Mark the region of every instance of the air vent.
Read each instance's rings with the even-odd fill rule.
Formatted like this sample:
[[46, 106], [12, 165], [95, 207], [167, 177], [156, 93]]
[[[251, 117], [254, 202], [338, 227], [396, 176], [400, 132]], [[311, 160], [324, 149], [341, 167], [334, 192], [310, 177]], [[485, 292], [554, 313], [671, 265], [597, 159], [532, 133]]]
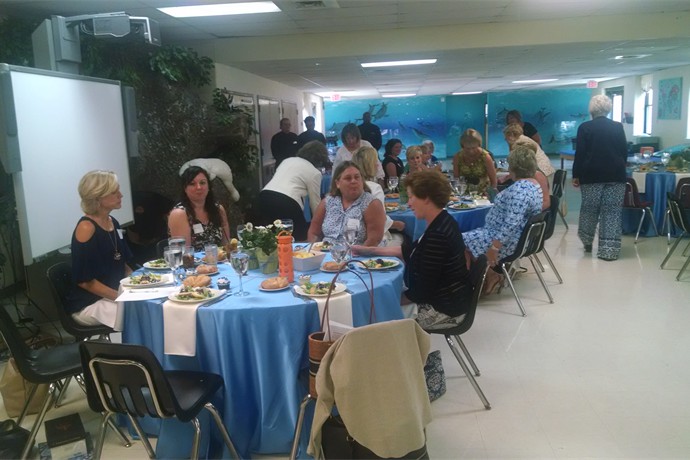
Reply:
[[297, 0], [294, 4], [296, 9], [311, 9], [334, 8], [340, 8], [336, 0]]

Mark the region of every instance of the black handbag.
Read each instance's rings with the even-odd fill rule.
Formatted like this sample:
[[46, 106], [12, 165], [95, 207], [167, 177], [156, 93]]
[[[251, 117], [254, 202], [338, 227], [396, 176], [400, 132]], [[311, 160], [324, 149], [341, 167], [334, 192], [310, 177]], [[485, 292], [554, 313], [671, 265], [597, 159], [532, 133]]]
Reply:
[[[382, 459], [350, 436], [348, 431], [340, 416], [335, 416], [331, 415], [324, 423], [321, 430], [323, 452], [325, 459], [329, 460], [338, 459]], [[426, 444], [419, 449], [413, 451], [400, 458], [404, 459], [429, 460]]]
[[0, 458], [5, 459], [19, 458], [28, 439], [30, 434], [29, 431], [17, 425], [14, 420], [9, 419], [2, 422], [0, 422]]

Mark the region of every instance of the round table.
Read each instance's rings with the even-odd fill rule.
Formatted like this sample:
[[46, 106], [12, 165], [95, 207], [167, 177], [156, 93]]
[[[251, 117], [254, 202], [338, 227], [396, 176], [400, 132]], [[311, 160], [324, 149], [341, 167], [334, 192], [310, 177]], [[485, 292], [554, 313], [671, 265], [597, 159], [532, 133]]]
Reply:
[[[446, 209], [458, 224], [461, 232], [464, 232], [484, 226], [486, 215], [492, 206], [483, 206], [475, 208], [463, 210]], [[403, 221], [405, 224], [404, 232], [414, 241], [418, 239], [423, 233], [427, 226], [427, 222], [423, 219], [417, 219], [411, 210], [406, 210], [402, 211], [397, 211], [389, 212], [388, 215], [394, 220]]]

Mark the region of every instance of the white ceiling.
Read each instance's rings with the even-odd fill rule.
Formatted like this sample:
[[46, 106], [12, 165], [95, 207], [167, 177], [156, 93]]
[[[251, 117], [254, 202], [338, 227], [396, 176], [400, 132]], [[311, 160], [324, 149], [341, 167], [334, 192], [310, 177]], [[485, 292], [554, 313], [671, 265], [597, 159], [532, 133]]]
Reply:
[[[318, 1], [274, 0], [282, 12], [239, 16], [176, 19], [159, 12], [156, 7], [199, 3], [189, 0], [0, 0], [0, 14], [48, 17], [52, 14], [67, 16], [104, 12], [123, 11], [135, 16], [146, 16], [159, 22], [163, 43], [191, 45], [216, 61], [309, 92], [353, 92], [363, 97], [375, 97], [388, 92], [413, 92], [420, 95], [447, 94], [456, 91], [503, 91], [533, 86], [512, 84], [514, 80], [558, 78], [554, 83], [542, 84], [538, 87], [581, 86], [589, 79], [602, 80], [650, 73], [658, 70], [690, 64], [690, 0], [514, 0], [394, 1], [324, 0]], [[427, 58], [438, 58], [435, 65], [378, 69], [362, 69], [359, 63], [383, 60]], [[617, 55], [634, 56], [630, 59], [614, 60]], [[207, 3], [228, 3], [234, 0], [212, 0]]]

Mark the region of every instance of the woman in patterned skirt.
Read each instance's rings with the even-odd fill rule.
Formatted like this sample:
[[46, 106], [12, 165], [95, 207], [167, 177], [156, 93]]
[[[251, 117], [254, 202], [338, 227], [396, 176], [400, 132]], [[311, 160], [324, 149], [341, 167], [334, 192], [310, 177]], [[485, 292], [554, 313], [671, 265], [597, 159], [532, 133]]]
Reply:
[[622, 208], [625, 192], [627, 149], [627, 142], [622, 124], [608, 119], [607, 114], [612, 110], [612, 100], [606, 95], [596, 95], [590, 100], [589, 109], [592, 120], [581, 124], [578, 129], [575, 159], [573, 165], [573, 185], [580, 188], [582, 195], [582, 202], [580, 211], [578, 235], [584, 246], [585, 253], [591, 252], [595, 233], [598, 224], [598, 243], [597, 258], [611, 262], [619, 257], [621, 245], [622, 223]]

